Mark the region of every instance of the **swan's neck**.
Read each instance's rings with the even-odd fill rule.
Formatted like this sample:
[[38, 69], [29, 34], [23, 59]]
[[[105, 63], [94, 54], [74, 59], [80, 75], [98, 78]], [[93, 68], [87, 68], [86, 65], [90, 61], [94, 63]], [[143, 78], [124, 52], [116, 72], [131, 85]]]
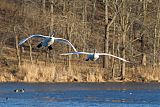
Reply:
[[52, 38], [55, 34], [55, 32], [52, 32], [51, 35]]
[[94, 54], [96, 54], [96, 49], [94, 49]]

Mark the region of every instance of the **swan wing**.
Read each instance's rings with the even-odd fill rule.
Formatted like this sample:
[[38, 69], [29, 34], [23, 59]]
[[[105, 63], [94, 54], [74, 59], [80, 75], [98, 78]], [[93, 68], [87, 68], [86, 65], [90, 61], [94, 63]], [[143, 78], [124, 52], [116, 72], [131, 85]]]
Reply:
[[18, 45], [21, 45], [31, 38], [44, 38], [44, 39], [49, 37], [50, 36], [46, 36], [37, 34], [35, 35], [31, 35], [27, 38], [21, 40]]
[[64, 53], [59, 55], [67, 55], [80, 54], [91, 54], [93, 53], [83, 52], [72, 52], [68, 53]]
[[125, 62], [130, 62], [125, 59], [111, 54], [103, 53], [97, 53], [95, 54], [101, 55], [105, 55], [110, 56], [116, 58]]
[[76, 48], [67, 40], [62, 38], [55, 38], [56, 43], [57, 42], [66, 44], [71, 46], [75, 52], [77, 52]]

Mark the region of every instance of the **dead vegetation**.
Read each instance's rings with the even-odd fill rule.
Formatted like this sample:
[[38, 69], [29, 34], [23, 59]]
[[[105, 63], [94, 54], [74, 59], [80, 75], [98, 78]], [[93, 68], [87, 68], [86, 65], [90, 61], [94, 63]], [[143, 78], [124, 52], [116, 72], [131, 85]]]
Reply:
[[91, 67], [90, 68], [86, 67], [82, 67], [74, 65], [72, 68], [69, 68], [66, 66], [55, 64], [50, 64], [46, 66], [44, 63], [32, 64], [26, 62], [16, 71], [11, 71], [13, 72], [5, 71], [1, 72], [0, 79], [3, 82], [16, 82], [14, 81], [21, 82], [102, 82], [107, 81], [107, 74], [105, 74], [103, 70], [96, 69]]

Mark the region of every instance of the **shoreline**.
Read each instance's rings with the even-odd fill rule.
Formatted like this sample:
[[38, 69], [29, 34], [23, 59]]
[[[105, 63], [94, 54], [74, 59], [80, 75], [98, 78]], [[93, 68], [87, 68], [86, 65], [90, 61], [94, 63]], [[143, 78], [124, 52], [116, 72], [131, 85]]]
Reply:
[[[94, 67], [83, 67], [83, 68], [76, 65], [72, 65], [72, 66], [70, 69], [69, 67], [56, 64], [50, 64], [46, 66], [47, 65], [41, 64], [33, 64], [24, 62], [19, 68], [18, 68], [11, 66], [8, 67], [8, 66], [1, 68], [0, 78], [0, 82], [25, 82], [30, 83], [34, 82], [38, 83], [40, 82], [59, 83], [69, 83], [71, 82], [78, 83], [85, 82], [83, 83], [98, 82], [96, 83], [105, 82], [129, 82], [136, 82], [149, 83], [154, 82], [159, 83], [160, 81], [159, 77], [155, 74], [158, 72], [154, 72], [147, 68], [135, 69], [134, 70], [130, 69], [126, 72], [126, 76], [125, 80], [121, 80], [121, 78], [119, 77], [111, 77], [111, 72], [107, 71], [105, 69]], [[146, 71], [146, 69], [149, 70], [151, 71]], [[160, 67], [156, 68], [159, 69], [159, 68]]]

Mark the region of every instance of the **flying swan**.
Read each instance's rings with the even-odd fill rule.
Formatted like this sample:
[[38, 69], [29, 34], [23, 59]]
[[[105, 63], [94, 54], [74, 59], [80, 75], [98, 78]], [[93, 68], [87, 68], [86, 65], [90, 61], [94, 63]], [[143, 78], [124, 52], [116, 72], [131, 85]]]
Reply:
[[105, 55], [110, 56], [116, 58], [125, 62], [130, 62], [120, 57], [115, 56], [115, 55], [104, 53], [99, 53], [93, 52], [95, 53], [81, 52], [71, 52], [69, 53], [64, 53], [59, 55], [66, 55], [79, 54], [84, 54], [88, 55], [86, 61], [90, 61], [88, 60], [94, 61], [98, 59], [100, 57], [98, 56]]
[[73, 45], [67, 40], [66, 39], [53, 37], [54, 33], [50, 36], [46, 36], [38, 34], [32, 35], [31, 35], [27, 38], [24, 39], [20, 41], [19, 46], [21, 45], [31, 38], [43, 38], [43, 39], [40, 44], [37, 45], [38, 48], [44, 47], [48, 47], [49, 50], [52, 50], [54, 48], [51, 46], [54, 42], [63, 43], [71, 46], [76, 53], [77, 51]]

